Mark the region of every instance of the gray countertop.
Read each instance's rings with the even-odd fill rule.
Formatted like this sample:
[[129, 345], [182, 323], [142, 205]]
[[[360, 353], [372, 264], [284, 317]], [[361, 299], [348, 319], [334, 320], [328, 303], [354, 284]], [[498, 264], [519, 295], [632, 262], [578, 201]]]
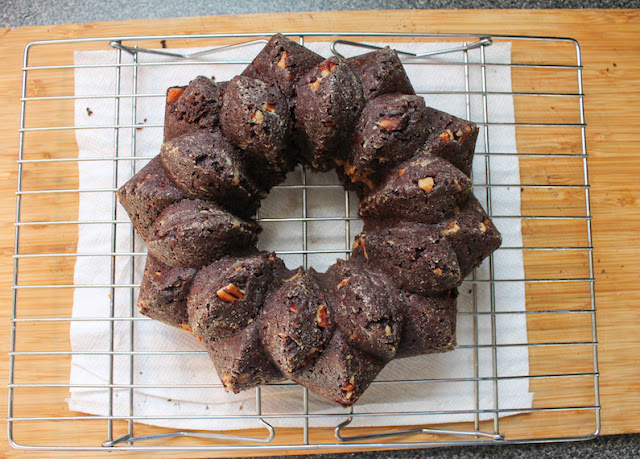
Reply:
[[277, 0], [248, 2], [243, 1], [175, 0], [174, 1], [152, 0], [1, 0], [0, 4], [0, 26], [4, 27], [108, 21], [169, 17], [181, 17], [211, 15], [334, 10], [392, 9], [431, 8], [640, 8], [640, 0], [323, 0]]
[[[172, 1], [132, 0], [1, 0], [0, 5], [0, 27], [9, 27], [86, 22], [94, 22], [184, 16], [195, 16], [229, 14], [267, 13], [297, 11], [435, 8], [640, 8], [640, 0], [444, 0], [328, 0], [321, 2], [314, 0], [272, 0], [268, 2], [210, 2], [206, 0], [176, 0]], [[566, 443], [517, 445], [494, 445], [475, 447], [450, 447], [421, 450], [332, 454], [319, 456], [311, 455], [306, 458], [342, 459], [372, 457], [379, 458], [470, 458], [483, 457], [506, 458], [566, 458], [587, 457], [640, 458], [640, 434], [628, 435], [603, 436], [590, 441]]]

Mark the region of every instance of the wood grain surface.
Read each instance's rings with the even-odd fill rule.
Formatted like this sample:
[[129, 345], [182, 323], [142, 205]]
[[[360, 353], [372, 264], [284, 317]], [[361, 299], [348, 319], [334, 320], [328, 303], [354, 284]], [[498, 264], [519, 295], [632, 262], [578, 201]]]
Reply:
[[[544, 11], [486, 10], [468, 11], [417, 11], [336, 12], [204, 17], [36, 27], [0, 30], [0, 51], [5, 63], [0, 71], [0, 91], [3, 109], [0, 113], [1, 208], [0, 233], [3, 258], [0, 268], [0, 333], [4, 355], [9, 351], [13, 246], [22, 56], [26, 44], [34, 40], [101, 36], [293, 31], [416, 32], [511, 34], [574, 37], [582, 47], [594, 251], [603, 434], [640, 432], [640, 371], [636, 356], [640, 341], [636, 330], [640, 322], [640, 215], [638, 203], [640, 162], [638, 125], [640, 121], [640, 55], [636, 49], [640, 33], [640, 11]], [[578, 410], [526, 414], [500, 420], [501, 431], [511, 438], [548, 438], [560, 435], [586, 435], [594, 431], [593, 412]], [[13, 433], [20, 443], [98, 445], [105, 439], [106, 421], [31, 423]], [[527, 322], [530, 342], [590, 341], [590, 314], [554, 315], [530, 315]], [[591, 346], [559, 346], [530, 348], [531, 375], [591, 372]], [[595, 403], [592, 377], [575, 377], [570, 384], [558, 384], [552, 379], [533, 379], [534, 407], [581, 406]], [[584, 190], [523, 188], [522, 214], [584, 215]], [[589, 308], [589, 292], [585, 284], [527, 284], [527, 307], [530, 311]], [[526, 246], [578, 246], [586, 244], [586, 223], [527, 220], [522, 226]], [[525, 253], [526, 278], [588, 276], [586, 252]], [[522, 158], [521, 173], [522, 183], [580, 184], [582, 167], [577, 158]], [[16, 390], [14, 416], [68, 416], [66, 388]], [[21, 235], [20, 253], [75, 252], [77, 235], [74, 225], [56, 228], [25, 228]], [[71, 220], [77, 218], [77, 194], [23, 197], [22, 221]], [[71, 289], [20, 291], [21, 318], [70, 316]], [[68, 323], [23, 323], [19, 323], [17, 349], [68, 350]], [[517, 128], [519, 152], [580, 152], [580, 139], [571, 128], [557, 129], [551, 137], [533, 128]], [[37, 164], [25, 169], [23, 189], [77, 189], [77, 169], [74, 163], [66, 165]], [[576, 123], [576, 110], [565, 100], [541, 101], [515, 97], [517, 121], [545, 120], [558, 123]], [[71, 283], [75, 258], [21, 260], [20, 284], [31, 282]], [[47, 132], [25, 136], [25, 152], [32, 158], [74, 157], [78, 151], [72, 131], [65, 134]], [[48, 383], [68, 383], [69, 357], [63, 356], [52, 365], [41, 357], [20, 358], [17, 383], [40, 378]], [[577, 92], [575, 79], [550, 81], [557, 73], [528, 74], [526, 69], [513, 69], [514, 90], [527, 91], [563, 90]], [[40, 125], [73, 125], [73, 102], [56, 100], [41, 102], [27, 119]], [[28, 95], [73, 94], [73, 79], [61, 77], [29, 78]], [[33, 58], [44, 62], [73, 63], [73, 54], [68, 51], [52, 55], [34, 49]], [[514, 46], [513, 62], [536, 59], [536, 50], [525, 43]], [[30, 458], [38, 453], [11, 449], [5, 437], [0, 440], [0, 455]], [[280, 430], [275, 445], [301, 441], [299, 430]], [[326, 429], [312, 429], [312, 442], [333, 441], [332, 432]], [[0, 362], [0, 381], [8, 381], [8, 357]], [[559, 64], [567, 60], [569, 51], [559, 45], [555, 58]], [[136, 426], [136, 434], [162, 432], [156, 427]], [[115, 422], [114, 432], [126, 433], [126, 422]], [[256, 455], [261, 453], [221, 453], [202, 456]], [[443, 439], [424, 435], [410, 439], [427, 441]], [[6, 413], [6, 395], [0, 398], [0, 412]], [[296, 451], [278, 450], [261, 454], [292, 454]], [[46, 453], [50, 456], [68, 457], [69, 453]], [[484, 430], [492, 430], [490, 423], [483, 424]], [[358, 429], [359, 434], [376, 429]]]

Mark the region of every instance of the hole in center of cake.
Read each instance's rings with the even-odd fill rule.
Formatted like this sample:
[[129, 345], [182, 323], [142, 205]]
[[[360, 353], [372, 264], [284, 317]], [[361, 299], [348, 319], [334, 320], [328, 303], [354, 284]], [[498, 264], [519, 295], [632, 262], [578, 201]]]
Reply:
[[260, 236], [258, 245], [261, 250], [268, 250], [277, 252], [288, 268], [293, 269], [299, 266], [312, 267], [319, 272], [324, 272], [340, 258], [344, 259], [348, 258], [354, 238], [362, 229], [362, 221], [358, 215], [358, 199], [355, 193], [344, 190], [335, 171], [317, 173], [306, 170], [299, 166], [287, 176], [282, 184], [272, 189], [267, 197], [262, 202], [258, 214], [258, 221], [263, 230]]

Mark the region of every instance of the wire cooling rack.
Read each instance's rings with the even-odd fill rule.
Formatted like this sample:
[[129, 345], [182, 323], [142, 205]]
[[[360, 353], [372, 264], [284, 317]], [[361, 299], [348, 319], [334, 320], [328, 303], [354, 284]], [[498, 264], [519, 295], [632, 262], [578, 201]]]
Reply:
[[[448, 65], [465, 73], [464, 91], [437, 91], [423, 96], [454, 95], [464, 98], [467, 118], [478, 108], [481, 137], [476, 153], [486, 183], [475, 183], [476, 194], [484, 195], [488, 211], [500, 229], [501, 222], [518, 221], [522, 227], [523, 246], [504, 246], [488, 259], [489, 278], [468, 278], [463, 285], [475, 296], [478, 285], [489, 286], [490, 311], [473, 310], [464, 313], [473, 323], [472, 343], [462, 346], [474, 354], [473, 376], [446, 380], [418, 379], [410, 383], [426, 385], [467, 383], [476, 407], [454, 413], [468, 415], [468, 423], [420, 425], [419, 415], [444, 416], [452, 413], [445, 407], [427, 413], [403, 412], [359, 413], [357, 404], [352, 411], [337, 411], [335, 428], [314, 427], [314, 421], [326, 417], [310, 408], [308, 391], [301, 389], [300, 410], [290, 415], [263, 413], [264, 388], [255, 391], [255, 411], [235, 414], [232, 419], [244, 419], [252, 430], [236, 432], [177, 431], [143, 424], [145, 416], [136, 415], [133, 393], [139, 387], [132, 373], [129, 382], [113, 381], [114, 358], [123, 356], [131, 361], [147, 353], [136, 350], [133, 338], [134, 323], [149, 319], [134, 316], [137, 283], [133, 275], [127, 283], [116, 280], [116, 259], [142, 255], [132, 236], [129, 250], [117, 252], [115, 241], [117, 232], [133, 235], [132, 225], [117, 206], [118, 167], [136, 171], [135, 162], [150, 159], [135, 154], [138, 130], [154, 128], [160, 137], [162, 124], [149, 124], [134, 117], [138, 102], [148, 98], [164, 98], [164, 93], [136, 93], [138, 72], [145, 64], [137, 60], [141, 53], [171, 53], [183, 61], [153, 65], [248, 64], [253, 56], [231, 62], [216, 60], [220, 46], [238, 47], [269, 36], [264, 34], [124, 37], [38, 41], [25, 48], [20, 120], [9, 391], [8, 436], [13, 447], [33, 449], [138, 450], [278, 451], [283, 450], [392, 448], [495, 442], [538, 442], [588, 439], [599, 433], [600, 423], [594, 281], [581, 55], [578, 43], [572, 39], [547, 37], [423, 34], [293, 34], [302, 43], [329, 41], [337, 54], [354, 42], [425, 42], [450, 41], [459, 44], [444, 51], [463, 56], [455, 61], [438, 61], [436, 56], [402, 55], [414, 65]], [[69, 324], [81, 321], [107, 325], [111, 334], [109, 351], [88, 353], [108, 357], [111, 381], [96, 388], [110, 393], [108, 415], [92, 416], [68, 410], [69, 366], [74, 353], [69, 342]], [[115, 50], [117, 62], [98, 66], [106, 71], [132, 69], [132, 92], [122, 92], [119, 78], [113, 93], [82, 97], [116, 105], [131, 99], [134, 123], [121, 123], [117, 115], [110, 125], [76, 126], [74, 116], [74, 50]], [[301, 193], [301, 216], [257, 219], [263, 224], [287, 222], [300, 225], [303, 247], [283, 254], [299, 256], [305, 266], [313, 264], [313, 255], [332, 253], [347, 257], [357, 220], [353, 196], [342, 194], [344, 209], [338, 216], [309, 216], [307, 204], [319, 187], [300, 169], [298, 184], [279, 187]], [[130, 302], [130, 315], [106, 318], [72, 317], [73, 290], [107, 288], [112, 306], [116, 295], [126, 295]], [[76, 258], [89, 255], [111, 259], [111, 281], [100, 285], [82, 285], [73, 283]], [[75, 134], [86, 127], [113, 132], [110, 158], [78, 158]], [[100, 189], [78, 189], [78, 163], [105, 159], [115, 170], [113, 186]], [[90, 254], [76, 252], [79, 227], [104, 224], [111, 229], [111, 251]], [[345, 230], [344, 247], [310, 247], [307, 238], [308, 225], [323, 221], [339, 222]], [[78, 204], [81, 193], [105, 193], [111, 196], [113, 218], [99, 221], [78, 219]], [[533, 406], [502, 409], [499, 401], [504, 381], [526, 380], [534, 397]], [[527, 348], [530, 373], [503, 377], [498, 370], [501, 349]], [[498, 342], [496, 330], [502, 317], [512, 314], [526, 318], [528, 343]], [[491, 183], [491, 159], [498, 155], [517, 157], [520, 169], [520, 183]], [[492, 191], [507, 187], [521, 188], [521, 212], [501, 216], [491, 211]], [[495, 258], [504, 251], [520, 251], [523, 256], [525, 277], [506, 279], [494, 277]], [[497, 310], [495, 289], [510, 283], [525, 288], [526, 311]], [[416, 427], [389, 426], [370, 428], [347, 427], [353, 418], [414, 416]], [[512, 125], [517, 136], [517, 151], [494, 151], [488, 143], [490, 129]], [[515, 121], [492, 120], [488, 107], [497, 96], [514, 97]], [[485, 50], [494, 43], [512, 43], [512, 59], [508, 62], [487, 62]], [[510, 91], [492, 91], [491, 69], [509, 68], [514, 88]], [[129, 350], [114, 350], [115, 325], [129, 325], [132, 337]], [[129, 393], [129, 415], [114, 415], [113, 393], [122, 389]], [[277, 417], [299, 421], [297, 428], [272, 428]], [[478, 342], [479, 326], [485, 320], [489, 325], [491, 342]], [[177, 55], [172, 48], [206, 48], [196, 55]], [[480, 406], [481, 387], [490, 387], [490, 407]], [[480, 369], [478, 354], [489, 351], [491, 368]], [[118, 135], [130, 132], [132, 147], [122, 148]], [[400, 384], [404, 381], [375, 381], [379, 384]]]

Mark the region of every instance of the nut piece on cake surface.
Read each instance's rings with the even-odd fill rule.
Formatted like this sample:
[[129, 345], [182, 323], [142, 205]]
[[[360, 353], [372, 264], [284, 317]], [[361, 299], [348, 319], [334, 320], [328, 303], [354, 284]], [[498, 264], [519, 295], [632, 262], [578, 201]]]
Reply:
[[245, 298], [244, 292], [236, 287], [233, 283], [231, 283], [223, 287], [222, 287], [216, 291], [216, 294], [222, 301], [234, 304], [236, 304], [240, 301]]

